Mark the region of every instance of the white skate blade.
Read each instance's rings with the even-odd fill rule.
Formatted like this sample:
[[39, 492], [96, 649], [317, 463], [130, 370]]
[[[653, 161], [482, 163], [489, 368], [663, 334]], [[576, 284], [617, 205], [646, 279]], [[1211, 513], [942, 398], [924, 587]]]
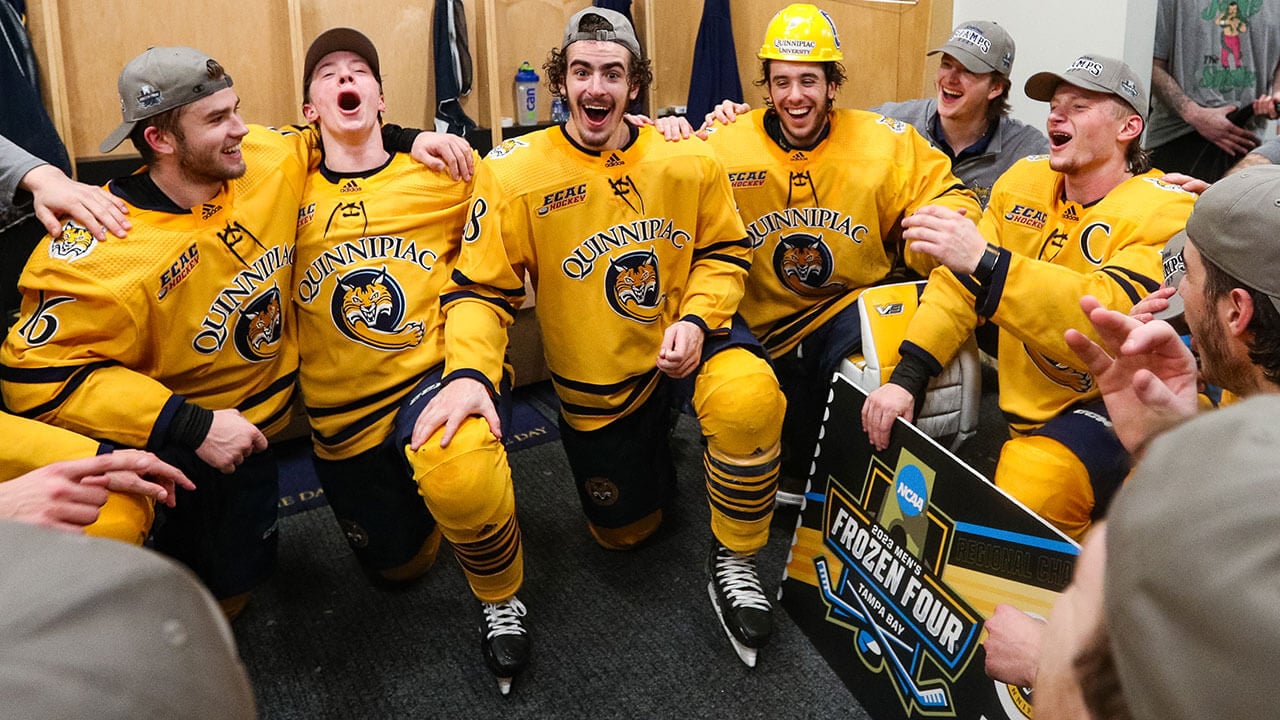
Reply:
[[500, 692], [504, 697], [509, 695], [512, 687], [512, 678], [506, 678], [498, 677], [496, 679]]
[[747, 667], [754, 668], [757, 662], [758, 650], [754, 648], [750, 648], [742, 644], [732, 633], [725, 622], [722, 611], [717, 598], [713, 582], [709, 582], [707, 586], [712, 604], [722, 628], [739, 658]]

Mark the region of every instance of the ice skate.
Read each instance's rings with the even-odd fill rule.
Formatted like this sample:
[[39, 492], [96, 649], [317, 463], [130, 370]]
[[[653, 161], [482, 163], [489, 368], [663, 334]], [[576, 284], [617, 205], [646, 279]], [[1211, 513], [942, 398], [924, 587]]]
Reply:
[[772, 631], [772, 607], [759, 582], [755, 556], [737, 553], [715, 543], [708, 564], [710, 578], [708, 590], [714, 609], [739, 658], [749, 667], [755, 667], [758, 650], [769, 642]]
[[481, 636], [481, 646], [485, 661], [497, 679], [499, 690], [504, 696], [509, 694], [514, 677], [528, 665], [530, 651], [529, 635], [522, 620], [526, 613], [526, 609], [519, 599], [513, 596], [507, 600], [497, 603], [482, 603]]

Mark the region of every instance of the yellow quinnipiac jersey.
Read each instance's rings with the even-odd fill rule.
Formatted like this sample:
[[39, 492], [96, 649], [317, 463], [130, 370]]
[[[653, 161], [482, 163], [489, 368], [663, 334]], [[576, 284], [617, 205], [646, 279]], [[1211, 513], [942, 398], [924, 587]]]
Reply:
[[6, 439], [0, 446], [0, 483], [55, 462], [92, 457], [99, 453], [101, 446], [98, 442], [62, 428], [0, 412], [0, 435]]
[[362, 174], [339, 174], [321, 170], [311, 172], [297, 215], [298, 227], [293, 296], [297, 311], [298, 340], [301, 357], [300, 382], [319, 458], [344, 459], [376, 446], [390, 433], [399, 403], [429, 369], [444, 361], [443, 317], [440, 308], [440, 292], [456, 261], [471, 183], [451, 180], [445, 171], [429, 171], [407, 155], [395, 154], [381, 168]]
[[620, 417], [648, 397], [657, 380], [656, 360], [665, 330], [679, 319], [690, 319], [712, 332], [727, 329], [740, 300], [751, 251], [734, 205], [725, 169], [703, 143], [668, 143], [652, 127], [635, 131], [626, 148], [596, 153], [579, 148], [557, 127], [508, 141], [493, 150], [480, 165], [457, 270], [443, 300], [447, 318], [446, 375], [467, 374], [495, 385], [498, 379], [506, 340], [503, 330], [524, 298], [523, 278], [527, 270], [537, 292], [537, 310], [547, 361], [567, 419], [577, 429], [592, 430]]
[[1094, 379], [1064, 341], [1064, 332], [1072, 327], [1098, 339], [1079, 306], [1080, 297], [1092, 294], [1106, 307], [1123, 312], [1160, 285], [1163, 274], [1159, 252], [1169, 238], [1184, 227], [1196, 196], [1159, 180], [1159, 170], [1129, 178], [1088, 207], [1065, 199], [1064, 175], [1051, 170], [1047, 156], [1033, 156], [1019, 161], [997, 181], [980, 227], [987, 241], [1002, 248], [995, 271], [984, 289], [968, 276], [960, 278], [943, 266], [932, 272], [920, 306], [907, 332], [904, 351], [921, 350], [944, 365], [975, 326], [977, 316], [987, 317], [999, 326], [1000, 406], [1017, 431], [1048, 421], [1069, 406], [1100, 396]]
[[127, 237], [96, 241], [85, 229], [68, 223], [59, 239], [45, 238], [33, 251], [19, 282], [23, 297], [21, 314], [0, 351], [4, 399], [11, 411], [126, 446], [156, 448], [166, 443], [170, 420], [184, 399], [209, 410], [235, 408], [269, 434], [286, 424], [297, 366], [289, 293], [297, 207], [309, 157], [309, 136], [252, 126], [240, 146], [248, 169], [243, 177], [227, 182], [214, 198], [189, 210], [176, 207], [144, 173], [111, 182], [107, 189], [129, 202], [132, 227]]
[[[761, 108], [713, 130], [707, 139], [727, 168], [737, 203], [755, 252], [740, 312], [773, 357], [785, 354], [817, 327], [854, 302], [863, 288], [885, 279], [899, 254], [900, 220], [920, 207], [933, 204], [964, 211], [976, 222], [981, 211], [974, 195], [951, 173], [951, 161], [908, 124], [861, 110], [836, 110], [830, 115], [829, 135], [811, 150], [782, 149], [765, 130], [766, 111]], [[904, 259], [908, 266], [925, 276], [937, 263], [929, 255], [913, 252], [908, 244]]]

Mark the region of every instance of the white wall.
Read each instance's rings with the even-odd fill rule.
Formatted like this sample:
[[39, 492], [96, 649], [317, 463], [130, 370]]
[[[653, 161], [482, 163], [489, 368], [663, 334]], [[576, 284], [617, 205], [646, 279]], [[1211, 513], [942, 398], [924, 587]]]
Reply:
[[1157, 0], [954, 0], [954, 25], [967, 20], [993, 20], [1005, 27], [1017, 44], [1013, 74], [1012, 115], [1025, 122], [1043, 130], [1048, 104], [1028, 99], [1021, 89], [1029, 75], [1045, 70], [1062, 72], [1079, 56], [1090, 52], [1123, 59], [1142, 77], [1148, 79], [1148, 93]]

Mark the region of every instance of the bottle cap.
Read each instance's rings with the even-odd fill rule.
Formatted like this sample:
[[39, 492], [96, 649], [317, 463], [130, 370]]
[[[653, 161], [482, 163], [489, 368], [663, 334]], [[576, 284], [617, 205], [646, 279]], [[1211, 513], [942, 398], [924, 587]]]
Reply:
[[526, 81], [537, 82], [539, 77], [532, 65], [526, 60], [519, 68], [516, 77], [516, 81], [521, 82]]

